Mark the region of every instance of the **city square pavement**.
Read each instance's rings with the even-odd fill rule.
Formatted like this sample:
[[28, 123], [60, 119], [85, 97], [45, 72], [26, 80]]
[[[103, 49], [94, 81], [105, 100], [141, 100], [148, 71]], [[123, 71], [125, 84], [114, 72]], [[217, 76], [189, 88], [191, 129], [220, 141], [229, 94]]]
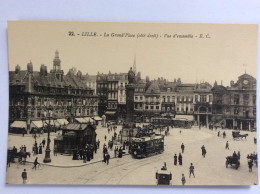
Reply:
[[[193, 127], [192, 129], [188, 129], [170, 128], [170, 135], [165, 137], [165, 151], [161, 154], [141, 159], [133, 159], [130, 154], [122, 157], [124, 158], [115, 158], [111, 159], [109, 165], [102, 162], [93, 162], [102, 159], [102, 150], [99, 149], [97, 155], [96, 153], [92, 164], [81, 166], [83, 163], [81, 160], [77, 161], [72, 161], [72, 156], [59, 155], [55, 157], [51, 154], [53, 167], [44, 165], [41, 169], [32, 170], [32, 164], [21, 165], [13, 164], [7, 170], [7, 177], [6, 182], [9, 184], [22, 184], [21, 173], [25, 167], [28, 172], [28, 184], [107, 184], [112, 185], [117, 184], [126, 185], [130, 184], [135, 185], [156, 185], [155, 174], [162, 166], [165, 161], [168, 169], [172, 174], [172, 185], [181, 185], [181, 174], [185, 175], [187, 185], [216, 185], [243, 185], [258, 184], [258, 178], [257, 173], [258, 169], [254, 164], [252, 172], [248, 172], [247, 155], [257, 151], [257, 147], [253, 140], [256, 136], [256, 132], [241, 131], [241, 134], [249, 133], [249, 135], [246, 140], [234, 140], [232, 137], [232, 130], [220, 130], [221, 134], [225, 131], [228, 136], [224, 139], [217, 136], [217, 131], [204, 128]], [[226, 156], [232, 155], [234, 151], [240, 151], [241, 155], [240, 166], [238, 170], [230, 166], [226, 169]], [[14, 144], [18, 146], [23, 144], [25, 138], [29, 138], [32, 144], [35, 140], [31, 137], [11, 136], [9, 138], [9, 146]], [[180, 145], [184, 142], [185, 148], [183, 155], [183, 166], [173, 164], [173, 157], [176, 152], [177, 156], [181, 151]], [[111, 135], [107, 133], [107, 128], [97, 128], [97, 137], [101, 142], [101, 148], [104, 143], [104, 136], [107, 135], [109, 140]], [[193, 176], [189, 178], [189, 168], [191, 162], [195, 167], [195, 179]], [[202, 158], [201, 149], [203, 144], [207, 151], [206, 157]], [[229, 141], [229, 145], [230, 149], [225, 149], [226, 141]], [[39, 161], [43, 161], [43, 156], [39, 156]], [[34, 160], [35, 156], [31, 156], [30, 161]], [[113, 156], [112, 150], [109, 155]], [[52, 138], [55, 136], [52, 133]]]

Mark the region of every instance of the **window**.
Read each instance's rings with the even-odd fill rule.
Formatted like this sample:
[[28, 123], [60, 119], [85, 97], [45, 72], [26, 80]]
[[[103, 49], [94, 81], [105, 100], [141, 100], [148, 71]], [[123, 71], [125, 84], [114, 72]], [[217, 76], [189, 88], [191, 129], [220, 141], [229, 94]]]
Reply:
[[159, 106], [156, 106], [156, 109], [159, 110]]
[[206, 102], [206, 95], [200, 95], [200, 102]]
[[144, 97], [140, 96], [140, 100], [143, 100], [143, 98]]
[[172, 102], [175, 102], [175, 96], [172, 96]]
[[135, 96], [135, 100], [138, 100], [138, 96]]
[[255, 117], [256, 113], [256, 108], [254, 108], [253, 110], [253, 114]]
[[145, 109], [148, 109], [148, 106], [145, 106]]
[[164, 95], [163, 98], [163, 102], [166, 102], [166, 99]]
[[195, 95], [195, 102], [198, 102], [198, 95]]
[[237, 105], [239, 104], [239, 96], [240, 95], [236, 94], [234, 96], [234, 104]]
[[256, 103], [256, 95], [253, 95], [253, 105], [257, 104]]
[[234, 114], [237, 115], [239, 114], [239, 108], [235, 108], [234, 110]]
[[212, 95], [209, 95], [209, 101], [211, 104], [212, 100]]
[[167, 102], [170, 102], [170, 96], [167, 96]]
[[149, 107], [151, 108], [152, 111], [154, 108], [154, 106]]

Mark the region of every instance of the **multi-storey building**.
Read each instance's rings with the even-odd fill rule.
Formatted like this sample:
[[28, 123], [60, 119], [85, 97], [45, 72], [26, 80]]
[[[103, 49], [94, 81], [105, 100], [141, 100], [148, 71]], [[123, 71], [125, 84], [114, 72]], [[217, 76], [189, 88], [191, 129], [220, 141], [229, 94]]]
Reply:
[[145, 109], [145, 93], [146, 83], [142, 80], [139, 81], [139, 82], [135, 84], [134, 99], [134, 109], [136, 117], [140, 118], [141, 120], [141, 116], [142, 116]]
[[213, 98], [212, 93], [211, 91], [212, 87], [208, 82], [204, 82], [199, 84], [198, 85], [197, 83], [195, 87], [193, 100], [194, 106], [194, 114], [195, 120], [198, 126], [199, 125], [208, 126], [211, 121], [212, 111], [212, 104]]
[[96, 75], [92, 75], [86, 74], [87, 75], [82, 75], [81, 79], [85, 85], [93, 90], [94, 90], [94, 94], [98, 93], [97, 92], [97, 83], [96, 79], [97, 77]]
[[215, 84], [212, 89], [213, 97], [213, 120], [216, 122], [221, 122], [225, 126], [229, 128], [249, 130], [256, 128], [256, 79], [253, 77], [245, 73], [239, 77], [237, 82], [231, 81], [229, 87], [225, 87], [220, 85]]
[[53, 61], [53, 68], [48, 74], [47, 67], [41, 64], [40, 71], [33, 71], [33, 66], [32, 62], [27, 64], [27, 70], [21, 70], [19, 65], [16, 66], [15, 71], [9, 71], [9, 93], [10, 91], [9, 100], [9, 122], [19, 121], [26, 122], [28, 132], [32, 121], [40, 121], [48, 118], [47, 117], [49, 112], [53, 118], [60, 118], [72, 120], [76, 117], [93, 116], [97, 115], [98, 109], [98, 97], [94, 95], [94, 91], [85, 85], [77, 76], [70, 72], [66, 76], [61, 68], [61, 63], [58, 51], [56, 51], [54, 60]]
[[152, 81], [149, 86], [147, 90], [146, 90], [144, 95], [145, 99], [145, 103], [144, 110], [145, 115], [159, 115], [161, 111], [160, 91], [160, 89], [157, 81]]
[[104, 115], [107, 110], [107, 101], [108, 95], [107, 97], [108, 91], [108, 77], [107, 75], [102, 73], [103, 74], [98, 73], [96, 82], [97, 88], [97, 94], [99, 97], [99, 105], [98, 103], [99, 109], [99, 113], [98, 111], [99, 116], [100, 116]]
[[108, 120], [114, 120], [118, 118], [118, 116], [123, 117], [126, 113], [126, 99], [125, 86], [127, 85], [128, 81], [128, 77], [127, 73], [113, 74], [110, 71], [109, 74], [102, 74], [98, 73], [97, 78], [97, 94], [100, 98], [99, 105], [100, 110], [99, 114], [101, 117], [104, 113], [106, 115]]
[[175, 100], [176, 98], [175, 108], [176, 114], [185, 115], [193, 115], [194, 107], [193, 99], [194, 95], [194, 92], [196, 84], [180, 84], [176, 86], [176, 93]]

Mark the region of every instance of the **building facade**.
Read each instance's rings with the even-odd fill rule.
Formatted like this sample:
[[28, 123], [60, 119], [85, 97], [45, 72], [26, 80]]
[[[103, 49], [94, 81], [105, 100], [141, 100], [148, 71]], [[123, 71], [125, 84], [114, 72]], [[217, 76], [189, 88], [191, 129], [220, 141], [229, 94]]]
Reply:
[[16, 66], [15, 71], [9, 71], [9, 119], [10, 123], [16, 121], [22, 121], [26, 122], [28, 132], [32, 121], [43, 120], [47, 120], [50, 113], [53, 119], [64, 118], [62, 119], [72, 120], [76, 117], [93, 116], [97, 115], [98, 111], [98, 97], [94, 94], [94, 90], [86, 86], [77, 76], [70, 72], [66, 76], [61, 68], [61, 62], [59, 58], [59, 52], [56, 50], [53, 62], [53, 68], [48, 74], [47, 67], [41, 64], [40, 71], [33, 71], [33, 66], [32, 62], [27, 64], [27, 70], [21, 70], [19, 65]]
[[238, 77], [238, 81], [236, 83], [233, 81], [230, 82], [230, 86], [226, 87], [221, 86], [216, 83], [212, 89], [213, 97], [213, 120], [222, 124], [228, 128], [248, 130], [256, 129], [256, 79], [250, 75], [246, 74], [246, 73]]

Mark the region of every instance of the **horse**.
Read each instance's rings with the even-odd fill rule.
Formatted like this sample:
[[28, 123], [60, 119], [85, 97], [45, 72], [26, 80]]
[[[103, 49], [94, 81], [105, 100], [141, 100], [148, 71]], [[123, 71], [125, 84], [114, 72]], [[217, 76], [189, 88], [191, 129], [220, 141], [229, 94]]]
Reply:
[[27, 156], [29, 156], [30, 158], [31, 154], [30, 152], [26, 152], [22, 151], [23, 152], [18, 152], [16, 156], [17, 156], [20, 161], [22, 161], [23, 158], [26, 162]]
[[244, 136], [245, 140], [248, 135], [249, 134], [242, 134], [244, 135], [239, 135], [239, 136], [242, 140]]

